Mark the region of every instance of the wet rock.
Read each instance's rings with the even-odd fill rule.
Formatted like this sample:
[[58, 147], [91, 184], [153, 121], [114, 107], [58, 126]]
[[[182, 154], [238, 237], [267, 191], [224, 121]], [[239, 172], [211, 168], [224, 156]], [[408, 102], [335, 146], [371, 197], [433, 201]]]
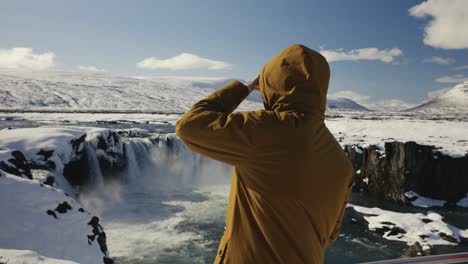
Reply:
[[53, 187], [55, 182], [55, 180], [54, 176], [47, 176], [46, 180], [43, 183], [43, 184], [48, 185]]
[[445, 233], [444, 232], [440, 232], [439, 234], [441, 238], [449, 242], [453, 243], [458, 244], [458, 243], [457, 239], [452, 236]]
[[50, 215], [56, 219], [58, 219], [58, 218], [55, 212], [51, 210], [47, 210], [46, 214], [47, 213], [49, 215]]
[[374, 145], [365, 148], [361, 148], [354, 145], [349, 145], [345, 146], [345, 152], [350, 159], [354, 166], [356, 171], [361, 172], [355, 176], [356, 181], [355, 187], [366, 191], [372, 196], [403, 204], [408, 203], [408, 199], [405, 197], [404, 193], [411, 190], [416, 192], [422, 196], [435, 199], [446, 200], [450, 204], [455, 203], [465, 196], [468, 191], [468, 155], [461, 157], [453, 157], [443, 154], [433, 146], [421, 145], [411, 141], [404, 143], [395, 141], [385, 143], [385, 148], [381, 149]]
[[79, 138], [70, 141], [71, 146], [72, 144], [74, 158], [71, 161], [64, 165], [63, 173], [68, 182], [73, 185], [77, 186], [85, 185], [89, 180], [88, 173], [89, 175], [89, 166], [86, 151], [84, 147], [86, 137], [86, 133]]
[[431, 250], [429, 246], [423, 246], [423, 247], [418, 243], [420, 242], [417, 242], [412, 245], [402, 254], [400, 258], [405, 259], [405, 258], [409, 258], [421, 256], [427, 256], [431, 255]]
[[43, 160], [45, 161], [49, 159], [52, 156], [54, 152], [54, 150], [45, 150], [41, 149], [37, 154], [37, 155], [42, 156], [43, 156]]
[[390, 232], [386, 235], [389, 236], [396, 236], [402, 234], [406, 234], [407, 232], [403, 229], [397, 226], [396, 226], [392, 228], [391, 228]]
[[104, 256], [103, 259], [103, 263], [106, 264], [114, 264], [114, 261], [110, 258], [106, 256]]
[[88, 244], [91, 244], [90, 245], [96, 240], [99, 246], [101, 251], [104, 255], [103, 260], [104, 263], [114, 263], [112, 259], [109, 256], [108, 247], [107, 249], [106, 235], [102, 227], [99, 223], [100, 219], [96, 216], [93, 216], [91, 220], [87, 223], [92, 227], [92, 234], [87, 234], [88, 240]]
[[6, 161], [0, 161], [0, 169], [10, 174], [12, 174], [21, 177], [32, 179], [31, 168], [28, 161], [26, 159], [22, 152], [16, 150], [11, 152], [12, 158], [8, 159], [6, 163]]
[[64, 202], [58, 205], [55, 210], [56, 211], [62, 214], [67, 212], [67, 211], [72, 209], [72, 208], [65, 200]]
[[65, 164], [64, 168], [63, 173], [68, 182], [73, 185], [77, 186], [85, 185], [89, 180], [88, 176], [89, 172], [89, 166], [87, 158], [85, 153], [78, 153], [73, 160], [66, 164]]

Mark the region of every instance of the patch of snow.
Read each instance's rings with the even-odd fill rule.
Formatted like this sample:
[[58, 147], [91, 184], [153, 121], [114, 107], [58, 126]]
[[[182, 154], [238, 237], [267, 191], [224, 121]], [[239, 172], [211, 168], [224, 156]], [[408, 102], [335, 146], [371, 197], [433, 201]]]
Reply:
[[52, 258], [48, 258], [40, 255], [35, 252], [28, 250], [18, 250], [4, 249], [0, 249], [0, 263], [17, 264], [79, 264], [76, 262], [60, 259]]
[[457, 203], [458, 206], [463, 207], [468, 207], [468, 193], [467, 193], [465, 198], [463, 198], [459, 201]]
[[[378, 229], [386, 228], [390, 230], [384, 233], [383, 238], [390, 240], [405, 242], [409, 245], [419, 242], [422, 246], [427, 245], [458, 245], [462, 238], [468, 238], [468, 230], [460, 229], [444, 222], [442, 215], [432, 212], [428, 212], [427, 214], [417, 213], [401, 213], [383, 210], [377, 207], [371, 208], [349, 204], [347, 206], [353, 208], [360, 213], [365, 214], [364, 218], [369, 224], [369, 230], [374, 231]], [[390, 229], [396, 227], [403, 229], [407, 233], [399, 233], [395, 235], [392, 235]], [[453, 237], [457, 243], [448, 241], [443, 238], [444, 234]]]
[[407, 191], [409, 192], [405, 192], [405, 196], [410, 199], [414, 199], [415, 200], [411, 200], [411, 204], [418, 207], [422, 207], [426, 208], [431, 207], [440, 207], [445, 205], [446, 201], [444, 200], [433, 199], [421, 196], [415, 192], [413, 191]]

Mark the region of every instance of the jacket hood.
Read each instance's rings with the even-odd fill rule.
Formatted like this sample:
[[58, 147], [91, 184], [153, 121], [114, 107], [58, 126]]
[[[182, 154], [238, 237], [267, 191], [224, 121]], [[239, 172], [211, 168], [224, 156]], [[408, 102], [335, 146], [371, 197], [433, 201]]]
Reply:
[[323, 118], [326, 107], [326, 97], [330, 75], [330, 71], [328, 63], [322, 55], [315, 51], [302, 45], [295, 44], [290, 46], [283, 50], [270, 60], [261, 70], [259, 81], [260, 91], [265, 109], [280, 112], [284, 112], [291, 111], [295, 112], [308, 113], [312, 112], [318, 114]]

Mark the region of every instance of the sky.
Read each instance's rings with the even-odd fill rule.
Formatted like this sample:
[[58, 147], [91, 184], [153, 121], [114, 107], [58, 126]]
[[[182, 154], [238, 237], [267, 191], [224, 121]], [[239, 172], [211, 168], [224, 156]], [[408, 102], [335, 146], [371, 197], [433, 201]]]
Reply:
[[44, 0], [40, 1], [2, 0], [0, 12], [0, 67], [24, 70], [93, 72], [129, 76], [216, 76], [249, 80], [255, 78], [262, 66], [277, 53], [291, 44], [299, 43], [322, 53], [330, 63], [331, 69], [330, 95], [354, 99], [359, 102], [406, 103], [414, 104], [427, 100], [441, 89], [449, 88], [468, 79], [468, 0], [369, 0], [347, 1], [326, 0], [282, 1], [244, 0], [228, 1], [220, 0], [86, 1]]

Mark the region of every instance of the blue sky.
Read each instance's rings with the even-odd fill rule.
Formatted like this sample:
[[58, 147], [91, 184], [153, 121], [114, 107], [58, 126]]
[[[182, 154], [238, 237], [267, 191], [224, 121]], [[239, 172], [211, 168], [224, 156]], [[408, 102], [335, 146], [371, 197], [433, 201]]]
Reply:
[[[332, 74], [329, 93], [347, 95], [358, 100], [380, 100], [396, 98], [408, 102], [416, 103], [426, 99], [428, 92], [452, 86], [468, 78], [468, 52], [468, 38], [461, 37], [468, 27], [468, 1], [418, 0], [300, 1], [261, 1], [243, 0], [229, 1], [213, 0], [197, 1], [193, 0], [151, 1], [28, 1], [2, 1], [0, 12], [0, 67], [5, 66], [10, 56], [15, 56], [14, 48], [21, 47], [31, 48], [27, 53], [42, 63], [48, 64], [47, 69], [74, 71], [104, 69], [110, 74], [125, 75], [170, 75], [221, 76], [245, 79], [253, 79], [262, 66], [273, 56], [282, 49], [293, 43], [300, 43], [316, 50], [328, 51]], [[188, 53], [196, 56], [183, 56], [167, 61], [161, 61], [181, 54]], [[17, 68], [27, 67], [29, 62], [21, 62]], [[409, 10], [415, 6], [420, 6], [411, 14]], [[52, 56], [46, 57], [34, 57], [48, 54]], [[140, 63], [144, 60], [149, 58], [144, 65]]]

